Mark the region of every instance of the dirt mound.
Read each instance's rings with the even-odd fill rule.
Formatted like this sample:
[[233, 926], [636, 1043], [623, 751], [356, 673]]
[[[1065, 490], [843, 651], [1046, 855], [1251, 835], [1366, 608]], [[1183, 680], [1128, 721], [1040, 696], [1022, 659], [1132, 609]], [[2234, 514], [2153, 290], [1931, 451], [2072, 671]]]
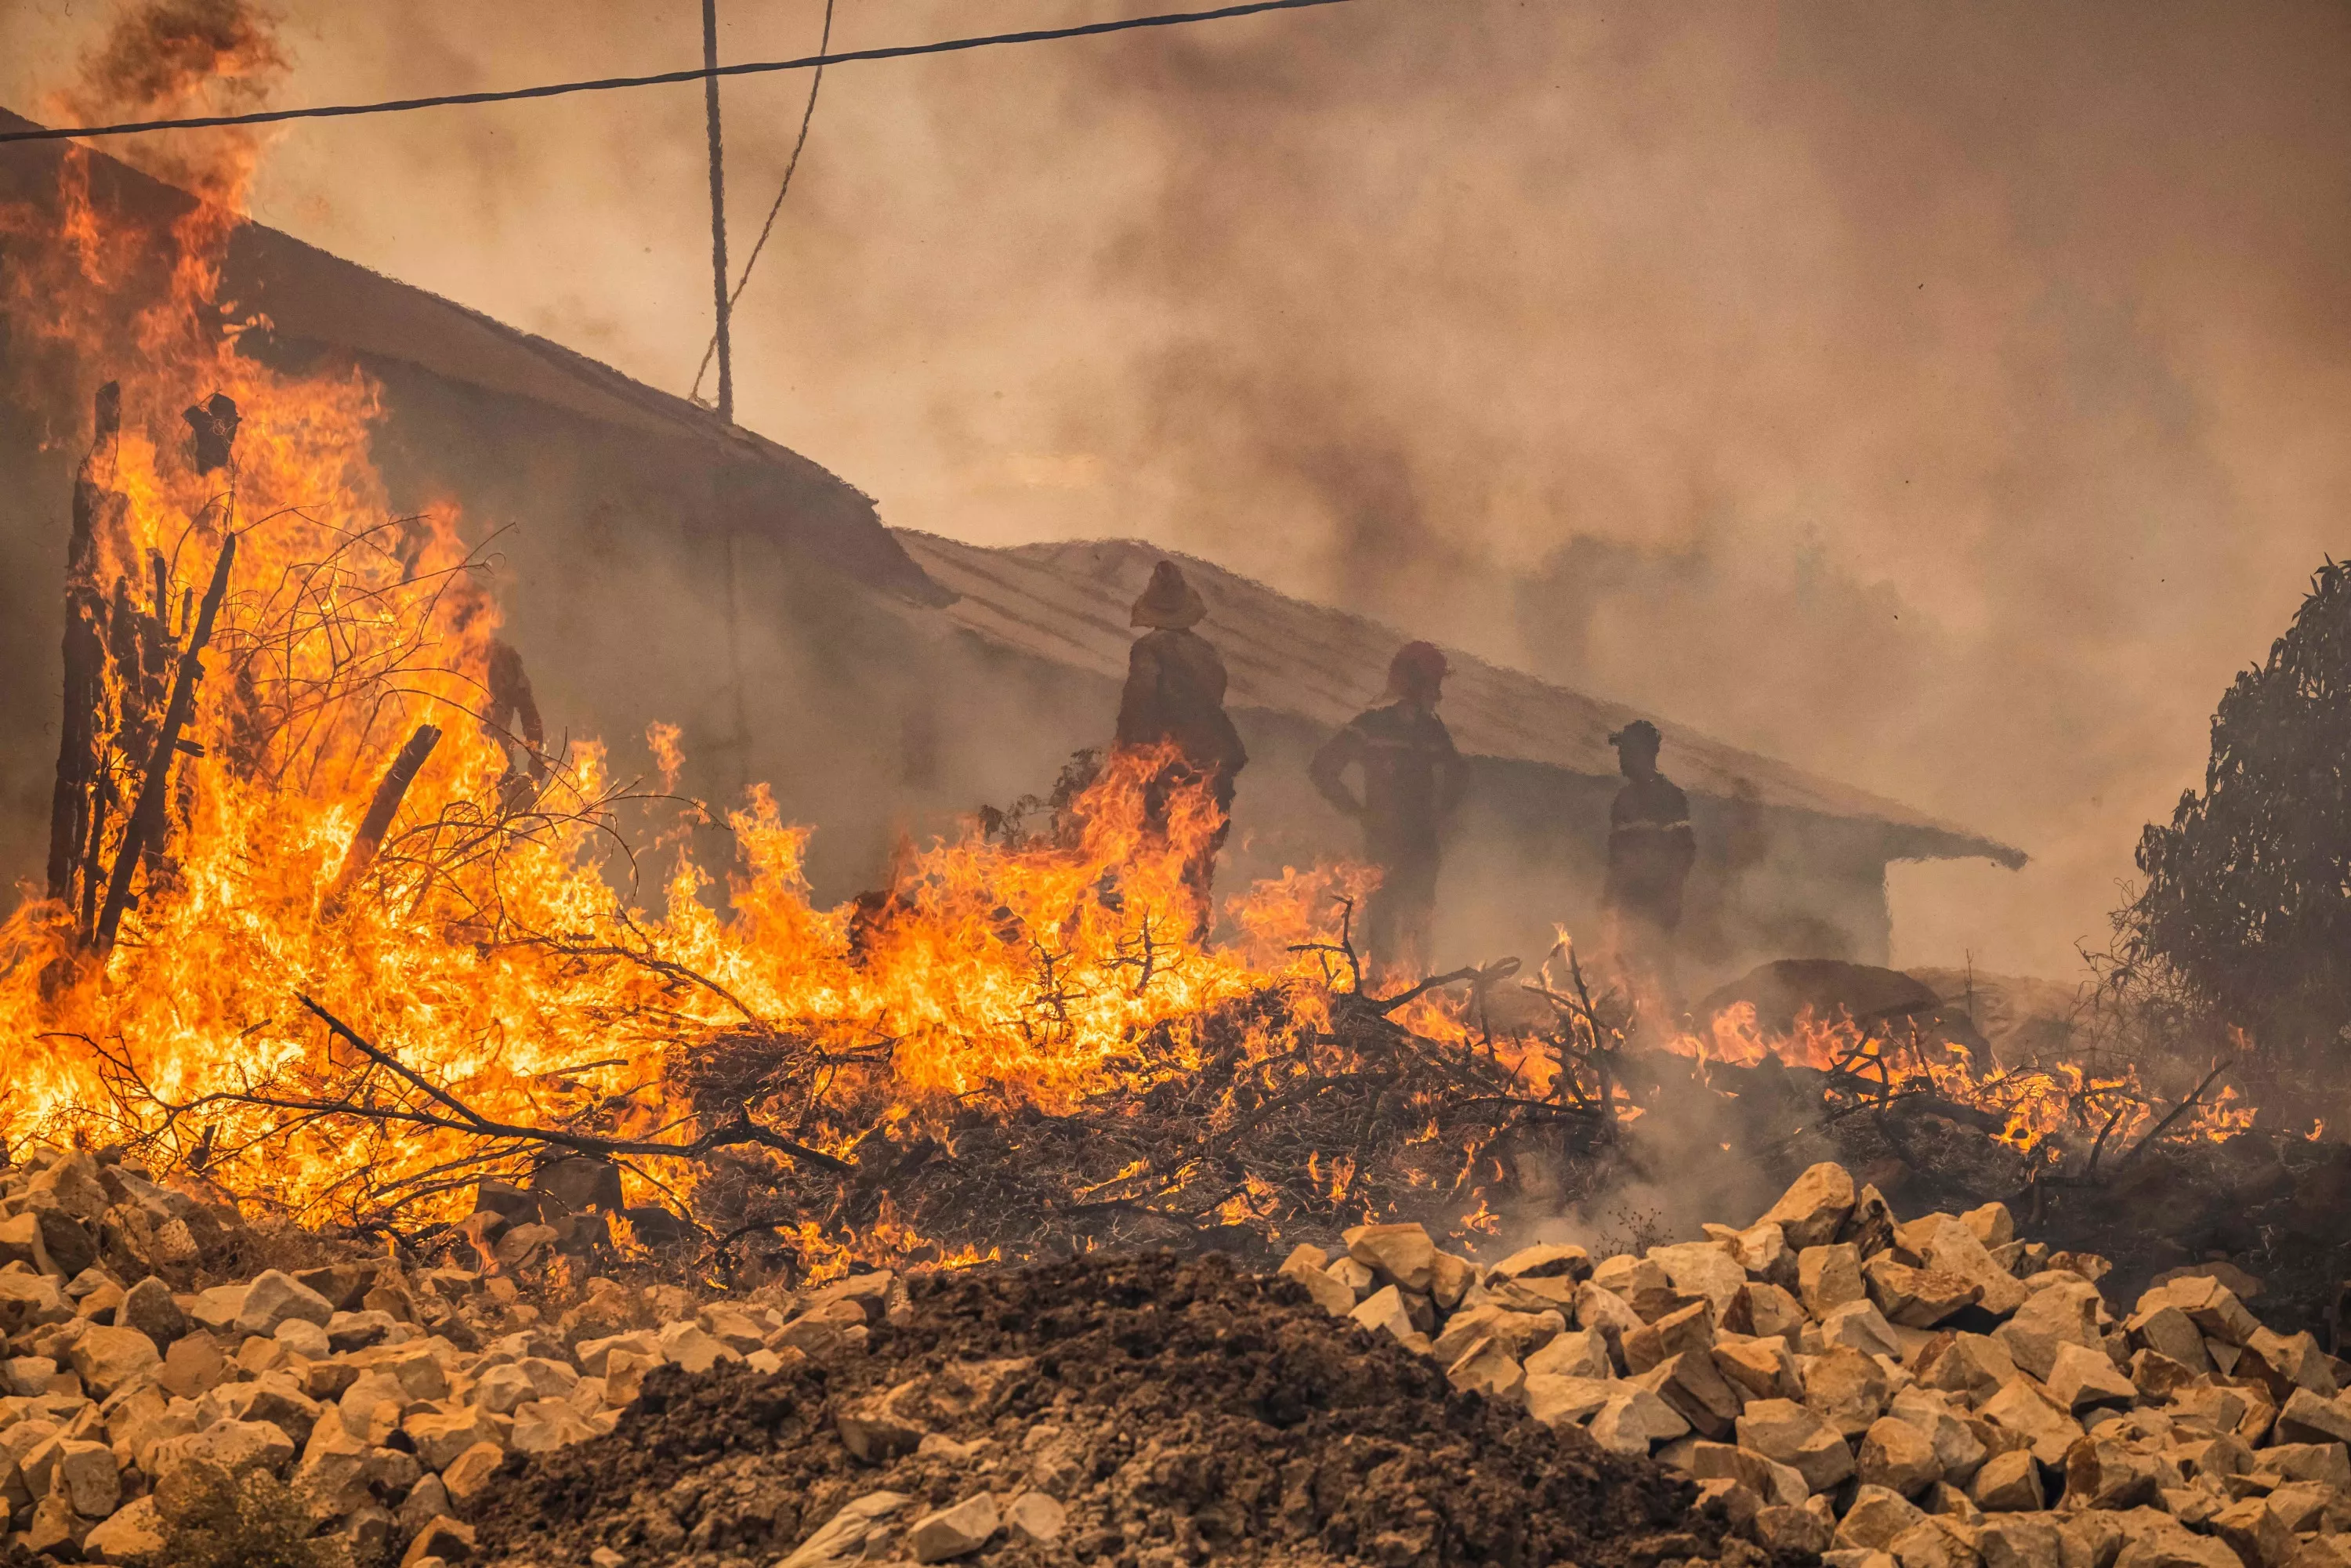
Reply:
[[[1578, 1431], [1555, 1436], [1511, 1406], [1452, 1391], [1437, 1367], [1389, 1340], [1332, 1321], [1293, 1283], [1241, 1276], [1228, 1260], [1153, 1255], [917, 1280], [897, 1326], [876, 1325], [867, 1355], [792, 1364], [772, 1377], [733, 1368], [698, 1378], [661, 1368], [611, 1437], [509, 1467], [481, 1501], [481, 1560], [513, 1567], [587, 1562], [600, 1545], [632, 1564], [769, 1565], [854, 1500], [883, 1490], [907, 1495], [864, 1558], [904, 1559], [909, 1529], [925, 1514], [990, 1492], [1000, 1504], [1033, 1488], [1066, 1505], [1066, 1523], [1050, 1542], [1004, 1530], [973, 1559], [983, 1563], [1556, 1563], [1637, 1568], [1688, 1558], [1761, 1566], [1770, 1559], [1692, 1507], [1695, 1489], [1647, 1462], [1605, 1454]], [[841, 1429], [846, 1413], [873, 1454], [921, 1446], [875, 1463], [852, 1457]]]

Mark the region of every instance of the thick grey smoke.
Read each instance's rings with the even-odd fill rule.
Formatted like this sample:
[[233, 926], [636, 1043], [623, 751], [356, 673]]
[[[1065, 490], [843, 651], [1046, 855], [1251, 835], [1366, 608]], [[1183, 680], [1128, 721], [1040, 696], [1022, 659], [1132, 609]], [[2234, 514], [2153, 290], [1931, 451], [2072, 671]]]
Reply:
[[[2201, 774], [2205, 718], [2231, 670], [2266, 649], [2322, 552], [2345, 549], [2346, 361], [2350, 16], [2333, 4], [1703, 5], [1604, 9], [1549, 0], [1366, 0], [1320, 13], [831, 73], [793, 194], [739, 322], [740, 414], [876, 493], [890, 521], [985, 540], [1142, 533], [1887, 792], [2034, 851], [2023, 874], [1965, 865], [1896, 872], [1898, 956], [2056, 973], [2101, 925], [2138, 826]], [[682, 90], [296, 129], [283, 136], [259, 193], [259, 215], [315, 241], [683, 391], [708, 329], [699, 92]], [[294, 99], [382, 95], [685, 65], [698, 57], [695, 6], [580, 0], [532, 7], [286, 5]], [[738, 256], [789, 152], [805, 78], [727, 88]], [[844, 47], [1113, 14], [1109, 5], [862, 0], [836, 22]], [[60, 4], [0, 12], [0, 99], [24, 105], [67, 75], [104, 10]], [[799, 53], [813, 45], [822, 0], [727, 0], [729, 57]]]

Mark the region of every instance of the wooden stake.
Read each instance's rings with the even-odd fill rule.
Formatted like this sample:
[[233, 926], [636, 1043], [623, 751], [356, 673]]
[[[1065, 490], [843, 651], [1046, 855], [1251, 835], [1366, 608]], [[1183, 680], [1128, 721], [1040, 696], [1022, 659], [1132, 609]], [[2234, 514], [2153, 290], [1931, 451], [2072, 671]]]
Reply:
[[420, 725], [391, 764], [378, 786], [335, 880], [323, 901], [322, 911], [329, 919], [340, 913], [350, 890], [373, 862], [409, 788], [442, 737], [442, 730], [430, 724]]

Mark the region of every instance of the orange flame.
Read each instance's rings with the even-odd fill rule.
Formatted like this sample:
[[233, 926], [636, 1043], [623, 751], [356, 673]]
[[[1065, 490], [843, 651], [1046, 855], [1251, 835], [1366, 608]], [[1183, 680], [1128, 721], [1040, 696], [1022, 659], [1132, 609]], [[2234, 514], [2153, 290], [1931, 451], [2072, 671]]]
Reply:
[[[817, 908], [801, 873], [808, 832], [787, 823], [764, 788], [727, 818], [741, 861], [729, 875], [679, 852], [653, 909], [636, 907], [611, 847], [616, 809], [645, 799], [612, 779], [592, 743], [519, 781], [487, 696], [497, 612], [454, 509], [397, 518], [366, 453], [380, 394], [355, 369], [286, 373], [242, 355], [217, 304], [220, 264], [252, 164], [250, 142], [178, 143], [192, 207], [158, 228], [98, 201], [86, 153], [65, 154], [53, 208], [0, 211], [10, 248], [0, 298], [9, 329], [42, 350], [13, 392], [73, 407], [108, 373], [123, 382], [121, 432], [94, 451], [84, 477], [120, 501], [101, 509], [84, 582], [118, 603], [158, 662], [174, 662], [189, 633], [185, 608], [233, 534], [237, 560], [171, 787], [169, 827], [110, 952], [93, 954], [73, 901], [29, 900], [0, 929], [0, 1021], [10, 1062], [0, 1136], [91, 1143], [144, 1140], [152, 1155], [308, 1219], [367, 1219], [381, 1196], [457, 1168], [459, 1136], [290, 1113], [281, 1103], [348, 1082], [348, 1059], [294, 998], [315, 995], [367, 1039], [492, 1118], [651, 1138], [691, 1131], [666, 1068], [746, 1027], [835, 1048], [908, 1118], [944, 1126], [959, 1099], [981, 1092], [1059, 1111], [1136, 1070], [1136, 1042], [1157, 1030], [1160, 1071], [1182, 1067], [1200, 1012], [1272, 985], [1297, 988], [1294, 1030], [1328, 1024], [1316, 959], [1290, 949], [1322, 931], [1334, 895], [1364, 883], [1347, 870], [1294, 871], [1232, 905], [1233, 946], [1200, 942], [1185, 863], [1222, 823], [1206, 792], [1178, 795], [1162, 823], [1145, 814], [1155, 755], [1117, 755], [1050, 837], [1012, 843], [974, 831], [907, 855], [878, 907]], [[167, 0], [140, 14], [148, 41], [176, 39], [156, 74], [126, 78], [139, 49], [110, 45], [91, 70], [120, 103], [180, 106], [283, 63], [230, 0]], [[100, 730], [110, 739], [96, 865], [116, 862], [159, 701], [138, 665], [108, 661]], [[422, 724], [442, 729], [370, 863], [352, 841], [393, 757]], [[203, 473], [176, 448], [182, 411], [222, 392], [242, 413], [230, 466]], [[887, 1255], [918, 1244], [888, 1215], [855, 1243]], [[674, 727], [648, 732], [667, 790], [682, 761]], [[858, 1129], [814, 1127], [809, 1141], [839, 1150]]]

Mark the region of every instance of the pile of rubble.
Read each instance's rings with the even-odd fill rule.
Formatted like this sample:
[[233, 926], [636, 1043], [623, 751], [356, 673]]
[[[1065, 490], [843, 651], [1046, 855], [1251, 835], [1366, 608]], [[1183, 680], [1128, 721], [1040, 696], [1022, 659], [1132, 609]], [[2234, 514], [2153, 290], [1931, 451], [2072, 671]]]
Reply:
[[[1337, 1326], [1290, 1283], [1163, 1254], [963, 1273], [855, 1275], [816, 1289], [702, 1299], [680, 1286], [588, 1279], [562, 1308], [517, 1287], [561, 1229], [530, 1217], [528, 1195], [485, 1183], [485, 1207], [458, 1232], [485, 1267], [411, 1269], [382, 1256], [266, 1269], [234, 1283], [204, 1283], [268, 1249], [233, 1213], [104, 1156], [42, 1150], [0, 1176], [0, 1505], [8, 1514], [0, 1563], [268, 1563], [747, 1568], [974, 1558], [990, 1564], [1486, 1561], [1633, 1568], [1700, 1558], [1763, 1568], [1771, 1554], [1737, 1537], [1723, 1514], [1694, 1512], [1695, 1488], [1648, 1463], [1554, 1437], [1507, 1405], [1450, 1389], [1440, 1369], [1383, 1335]], [[277, 1533], [240, 1543], [223, 1491]]]
[[1545, 1243], [1485, 1265], [1443, 1251], [1414, 1224], [1349, 1230], [1337, 1255], [1300, 1246], [1272, 1278], [1161, 1254], [905, 1277], [863, 1273], [815, 1289], [701, 1299], [682, 1286], [591, 1279], [562, 1298], [527, 1299], [516, 1279], [562, 1234], [526, 1196], [489, 1184], [462, 1237], [483, 1268], [406, 1269], [387, 1257], [348, 1258], [208, 1283], [258, 1249], [234, 1214], [91, 1154], [44, 1152], [0, 1176], [0, 1501], [10, 1527], [0, 1563], [164, 1563], [224, 1487], [277, 1490], [316, 1563], [517, 1568], [810, 1568], [856, 1562], [1078, 1563], [1578, 1563], [1593, 1568], [1827, 1559], [1856, 1568], [2351, 1568], [2351, 1373], [2308, 1335], [2273, 1333], [2210, 1272], [2163, 1279], [2118, 1316], [2100, 1291], [2105, 1261], [2019, 1239], [2001, 1205], [1903, 1221], [1839, 1165], [1814, 1166], [1753, 1226], [1614, 1257]]
[[2287, 1568], [2351, 1564], [2351, 1405], [2337, 1390], [2348, 1370], [2304, 1333], [2283, 1336], [2259, 1323], [2220, 1279], [2188, 1272], [2157, 1282], [2119, 1322], [2097, 1285], [2108, 1264], [2017, 1239], [2001, 1204], [1899, 1222], [1875, 1189], [1828, 1163], [1810, 1168], [1759, 1221], [1742, 1231], [1710, 1225], [1707, 1239], [1594, 1261], [1581, 1247], [1538, 1245], [1483, 1269], [1437, 1250], [1417, 1226], [1378, 1226], [1349, 1232], [1340, 1259], [1301, 1247], [1281, 1269], [1326, 1307], [1442, 1364], [1454, 1386], [1522, 1406], [1531, 1419], [1627, 1455], [1649, 1455], [1692, 1478], [1761, 1543], [1822, 1553], [1844, 1568]]

